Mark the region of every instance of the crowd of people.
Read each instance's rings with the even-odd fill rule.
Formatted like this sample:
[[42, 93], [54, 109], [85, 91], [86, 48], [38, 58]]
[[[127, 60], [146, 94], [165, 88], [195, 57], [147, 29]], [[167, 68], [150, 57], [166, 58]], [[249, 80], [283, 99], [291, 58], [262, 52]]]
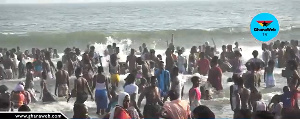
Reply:
[[[234, 43], [235, 47], [231, 45], [222, 45], [222, 53], [218, 53], [216, 46], [210, 46], [208, 42], [203, 45], [191, 47], [189, 56], [182, 56], [186, 50], [182, 47], [175, 47], [171, 42], [164, 54], [166, 59], [163, 59], [162, 54], [156, 54], [154, 49], [149, 50], [145, 44], [139, 47], [139, 51], [131, 49], [126, 61], [121, 63], [119, 54], [120, 50], [116, 43], [108, 45], [102, 56], [97, 53], [94, 46], [88, 46], [88, 49], [82, 54], [79, 48], [66, 48], [62, 57], [55, 65], [52, 60], [60, 57], [55, 49], [49, 48], [41, 50], [36, 48], [32, 49], [31, 55], [28, 50], [21, 52], [19, 47], [9, 50], [0, 48], [0, 76], [1, 80], [8, 80], [20, 78], [25, 78], [25, 82], [19, 82], [11, 92], [8, 92], [8, 88], [5, 84], [0, 86], [0, 111], [8, 111], [16, 109], [20, 111], [30, 111], [29, 105], [38, 101], [34, 87], [34, 78], [39, 78], [41, 87], [40, 98], [43, 102], [55, 102], [56, 99], [47, 88], [47, 79], [56, 79], [54, 95], [58, 97], [66, 97], [68, 102], [72, 97], [76, 98], [74, 105], [74, 114], [73, 118], [89, 118], [87, 106], [84, 103], [89, 97], [96, 102], [97, 109], [96, 113], [101, 117], [111, 119], [116, 118], [123, 119], [136, 118], [166, 118], [183, 119], [192, 118], [215, 119], [215, 114], [205, 104], [201, 104], [201, 100], [209, 100], [223, 91], [222, 77], [224, 72], [232, 72], [232, 78], [227, 80], [234, 83], [230, 88], [230, 100], [231, 108], [234, 113], [233, 118], [274, 119], [296, 119], [300, 118], [298, 103], [298, 88], [300, 84], [300, 78], [298, 74], [299, 56], [298, 41], [293, 40], [289, 42], [279, 41], [262, 44], [262, 59], [258, 58], [260, 54], [256, 49], [252, 52], [253, 57], [246, 62], [242, 62], [242, 48], [240, 48], [238, 42]], [[275, 78], [273, 72], [275, 68], [285, 68], [282, 72], [282, 76], [287, 79], [287, 84], [283, 88], [283, 95], [274, 95], [268, 104], [262, 100], [262, 95], [257, 88], [261, 86], [262, 80], [268, 88], [276, 87]], [[192, 87], [185, 87], [180, 74], [189, 74], [193, 75], [187, 81], [192, 83]], [[197, 75], [192, 74], [198, 74], [208, 77], [207, 82], [208, 86], [201, 85], [202, 79]], [[103, 67], [101, 57], [109, 57], [108, 63], [108, 67]], [[120, 86], [120, 74], [128, 74], [124, 80], [125, 84]], [[188, 101], [183, 100], [184, 94], [184, 88], [189, 88], [188, 97]], [[73, 89], [70, 86], [70, 77], [76, 76]], [[140, 109], [142, 108], [142, 102], [145, 97], [146, 103], [143, 107], [143, 113]], [[104, 74], [107, 68], [110, 76]], [[247, 70], [243, 72], [243, 65]], [[213, 88], [212, 92], [209, 88]]]

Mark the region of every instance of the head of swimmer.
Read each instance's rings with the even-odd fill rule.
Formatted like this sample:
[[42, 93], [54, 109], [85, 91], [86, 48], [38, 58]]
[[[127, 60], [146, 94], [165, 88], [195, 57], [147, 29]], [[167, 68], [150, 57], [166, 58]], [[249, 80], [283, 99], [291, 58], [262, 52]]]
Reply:
[[157, 79], [154, 75], [153, 77], [152, 75], [151, 80], [150, 82], [152, 87], [156, 87], [157, 81]]
[[194, 76], [191, 78], [192, 84], [193, 82], [193, 87], [199, 87], [200, 85], [200, 78], [198, 76]]

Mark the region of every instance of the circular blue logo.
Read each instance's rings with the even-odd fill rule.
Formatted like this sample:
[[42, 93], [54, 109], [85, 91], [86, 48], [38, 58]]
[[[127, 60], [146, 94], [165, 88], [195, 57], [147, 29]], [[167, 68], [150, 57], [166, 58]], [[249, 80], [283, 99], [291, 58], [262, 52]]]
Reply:
[[278, 35], [279, 31], [279, 25], [278, 21], [274, 15], [267, 13], [261, 13], [257, 15], [252, 19], [250, 26], [251, 32], [253, 36], [254, 37], [258, 40], [261, 41], [266, 42], [271, 40]]

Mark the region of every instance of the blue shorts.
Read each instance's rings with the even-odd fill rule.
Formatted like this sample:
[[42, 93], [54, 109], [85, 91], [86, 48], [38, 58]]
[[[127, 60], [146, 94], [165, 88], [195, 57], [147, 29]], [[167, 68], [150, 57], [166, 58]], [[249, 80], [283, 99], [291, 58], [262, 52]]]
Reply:
[[108, 99], [107, 92], [104, 88], [103, 90], [96, 90], [95, 95], [95, 99], [97, 107], [97, 111], [99, 111], [101, 109], [107, 109], [108, 107]]

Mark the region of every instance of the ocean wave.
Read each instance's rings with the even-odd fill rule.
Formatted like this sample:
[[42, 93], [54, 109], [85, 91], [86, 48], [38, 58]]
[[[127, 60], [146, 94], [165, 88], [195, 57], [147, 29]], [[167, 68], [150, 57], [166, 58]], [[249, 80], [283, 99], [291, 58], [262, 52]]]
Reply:
[[[0, 32], [0, 41], [2, 42], [1, 47], [15, 47], [18, 45], [32, 47], [30, 46], [46, 47], [77, 46], [81, 46], [84, 44], [99, 42], [97, 43], [102, 43], [106, 42], [108, 36], [114, 39], [122, 40], [123, 39], [132, 39], [133, 43], [140, 44], [143, 42], [147, 43], [151, 43], [155, 42], [158, 43], [158, 47], [166, 47], [166, 40], [171, 40], [171, 34], [175, 34], [175, 41], [180, 44], [195, 43], [202, 43], [206, 42], [202, 39], [209, 40], [213, 38], [217, 40], [222, 40], [221, 42], [239, 39], [239, 38], [248, 40], [247, 38], [252, 40], [253, 38], [248, 28], [230, 27], [226, 28], [212, 29], [185, 29], [169, 30], [147, 31], [122, 31], [116, 32], [94, 31], [88, 31], [66, 32], [56, 32], [52, 31], [48, 32], [30, 32], [26, 33], [22, 32]], [[288, 35], [293, 34], [297, 35], [300, 31], [300, 28], [294, 27], [289, 27], [281, 30], [279, 34], [283, 34]], [[190, 42], [185, 42], [188, 40]]]

